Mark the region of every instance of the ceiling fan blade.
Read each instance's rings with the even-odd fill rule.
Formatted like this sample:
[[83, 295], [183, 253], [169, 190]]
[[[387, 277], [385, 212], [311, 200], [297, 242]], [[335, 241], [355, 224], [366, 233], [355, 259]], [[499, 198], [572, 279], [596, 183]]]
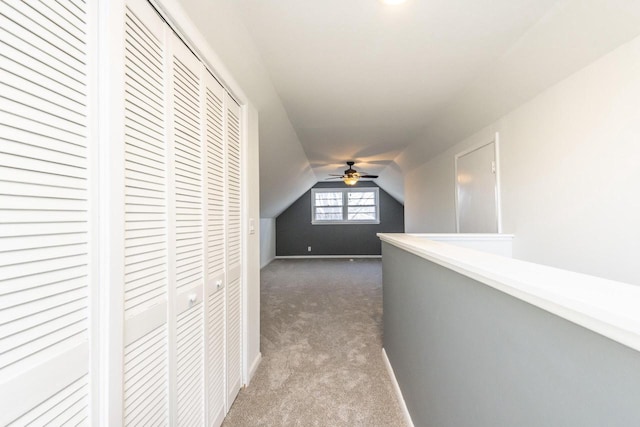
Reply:
[[344, 175], [338, 174], [327, 174], [330, 176], [341, 177]]
[[378, 175], [360, 175], [360, 178], [378, 178]]
[[342, 176], [335, 176], [337, 177], [326, 178], [325, 180], [339, 179], [343, 179]]

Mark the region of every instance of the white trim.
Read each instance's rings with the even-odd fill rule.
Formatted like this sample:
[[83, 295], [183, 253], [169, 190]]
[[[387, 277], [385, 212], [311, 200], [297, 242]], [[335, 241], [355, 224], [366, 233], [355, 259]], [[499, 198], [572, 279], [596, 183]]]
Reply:
[[382, 357], [385, 365], [389, 374], [390, 379], [400, 406], [403, 415], [408, 427], [413, 427], [414, 425], [410, 414], [407, 407], [401, 390], [390, 362], [384, 348], [382, 348]]
[[245, 382], [245, 387], [249, 385], [255, 374], [262, 360], [262, 354], [260, 351], [256, 356], [250, 367], [248, 371], [248, 376]]
[[500, 170], [501, 170], [500, 161], [500, 149], [499, 132], [496, 132], [494, 137], [495, 149], [495, 164], [496, 172], [495, 170], [496, 182], [496, 210], [497, 222], [497, 233], [502, 233], [502, 221], [501, 198], [501, 178], [500, 180], [501, 175]]
[[454, 190], [455, 216], [456, 232], [460, 233], [460, 222], [458, 191], [458, 183], [457, 179], [458, 175], [458, 159], [468, 154], [478, 150], [491, 144], [494, 144], [495, 179], [495, 189], [496, 225], [497, 233], [501, 233], [502, 229], [501, 201], [500, 192], [500, 173], [499, 150], [499, 133], [496, 132], [492, 141], [479, 143], [468, 148], [458, 153], [454, 157]]
[[383, 256], [379, 255], [312, 255], [310, 256], [306, 255], [301, 256], [276, 256], [275, 259], [348, 259], [352, 258], [373, 259], [379, 259]]
[[[241, 380], [242, 384], [247, 385], [250, 381], [252, 375], [249, 366], [248, 355], [249, 343], [249, 333], [248, 329], [249, 323], [249, 269], [250, 265], [249, 258], [249, 241], [250, 237], [249, 226], [249, 169], [248, 165], [249, 153], [249, 106], [238, 103], [240, 110], [240, 136], [241, 200], [240, 204], [241, 216], [241, 287], [241, 339], [241, 365], [242, 376]], [[229, 162], [225, 161], [225, 165]]]
[[103, 395], [107, 388], [99, 387], [102, 382], [103, 359], [100, 351], [104, 343], [102, 337], [109, 335], [103, 332], [107, 330], [103, 325], [102, 288], [107, 286], [107, 282], [101, 282], [100, 267], [102, 263], [101, 256], [103, 252], [102, 241], [103, 236], [102, 227], [101, 197], [103, 184], [101, 180], [102, 176], [101, 154], [103, 141], [100, 127], [102, 110], [100, 102], [100, 91], [106, 81], [102, 74], [101, 64], [105, 59], [101, 44], [100, 30], [104, 21], [101, 17], [102, 6], [96, 2], [88, 2], [87, 7], [87, 63], [88, 74], [87, 78], [88, 120], [89, 142], [88, 140], [89, 168], [90, 174], [89, 178], [90, 188], [89, 192], [90, 204], [90, 244], [89, 303], [88, 315], [89, 321], [89, 404], [89, 425], [100, 425], [101, 410]]
[[100, 346], [100, 385], [101, 391], [99, 413], [98, 417], [101, 425], [121, 426], [123, 422], [124, 308], [123, 304], [124, 284], [124, 143], [124, 50], [125, 0], [111, 2], [99, 1], [99, 73], [100, 84], [98, 88], [99, 96], [100, 196], [100, 237], [99, 269], [100, 273], [100, 321], [101, 325]]
[[640, 286], [619, 282], [490, 254], [406, 234], [391, 234], [379, 233], [380, 240], [475, 280], [572, 322], [636, 350], [640, 351]]

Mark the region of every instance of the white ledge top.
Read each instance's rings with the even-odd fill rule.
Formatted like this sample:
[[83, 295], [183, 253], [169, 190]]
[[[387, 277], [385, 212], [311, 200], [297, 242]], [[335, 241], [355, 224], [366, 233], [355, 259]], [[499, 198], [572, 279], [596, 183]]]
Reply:
[[605, 279], [523, 261], [517, 260], [430, 240], [428, 235], [379, 233], [381, 240], [425, 259], [457, 272], [568, 320], [636, 350], [640, 352], [640, 286]]
[[[409, 233], [404, 235], [436, 240], [437, 241], [509, 241], [513, 240], [514, 234], [477, 233]], [[379, 236], [384, 233], [378, 233]]]

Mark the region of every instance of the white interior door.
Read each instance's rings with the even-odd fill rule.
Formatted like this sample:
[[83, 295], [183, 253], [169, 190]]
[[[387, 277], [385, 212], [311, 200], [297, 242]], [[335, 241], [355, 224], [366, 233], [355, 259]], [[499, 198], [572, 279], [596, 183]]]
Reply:
[[172, 125], [173, 171], [173, 198], [175, 206], [174, 224], [175, 266], [176, 354], [175, 368], [176, 376], [177, 425], [191, 426], [204, 425], [204, 306], [203, 302], [204, 290], [204, 183], [202, 133], [202, 63], [175, 34], [172, 39], [172, 93], [171, 106], [173, 121]]
[[224, 106], [225, 92], [222, 86], [207, 72], [205, 76], [205, 107], [206, 189], [207, 198], [206, 209], [206, 281], [207, 321], [206, 326], [207, 344], [206, 348], [207, 360], [207, 394], [209, 426], [220, 426], [226, 412], [225, 401], [226, 397], [225, 342], [225, 208], [225, 155], [224, 130]]
[[97, 279], [92, 273], [95, 268], [95, 212], [97, 174], [91, 159], [97, 144], [91, 138], [91, 52], [87, 46], [95, 29], [89, 27], [91, 7], [84, 2], [68, 4], [49, 1], [31, 1], [5, 0], [0, 3], [0, 52], [2, 56], [0, 77], [0, 224], [0, 425], [74, 425], [90, 423], [91, 385], [90, 359], [91, 309]]
[[[146, 0], [113, 2], [115, 13], [100, 18], [96, 1], [4, 0], [0, 2], [0, 53], [3, 59], [0, 75], [0, 236], [0, 425], [95, 425], [106, 422], [113, 425], [219, 426], [242, 384], [241, 109]], [[104, 18], [114, 33], [104, 32], [110, 64], [98, 80], [98, 24]], [[98, 110], [98, 95], [108, 88], [110, 94]], [[99, 287], [100, 271], [108, 276]]]
[[168, 324], [167, 320], [168, 258], [168, 211], [166, 130], [166, 113], [167, 83], [164, 71], [164, 62], [166, 54], [164, 23], [146, 1], [129, 0], [125, 12], [125, 21], [124, 176], [124, 312], [123, 413], [125, 425], [154, 425], [168, 418], [169, 410], [168, 385]]
[[461, 233], [499, 233], [497, 170], [496, 155], [496, 141], [456, 156], [456, 177], [457, 231]]

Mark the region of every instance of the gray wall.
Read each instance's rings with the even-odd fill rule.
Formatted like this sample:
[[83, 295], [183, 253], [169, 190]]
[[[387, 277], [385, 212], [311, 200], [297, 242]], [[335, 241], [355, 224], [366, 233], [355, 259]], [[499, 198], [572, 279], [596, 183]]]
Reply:
[[[311, 225], [311, 190], [307, 191], [276, 219], [276, 256], [311, 255], [381, 255], [381, 249], [380, 241], [375, 233], [384, 232], [404, 232], [404, 207], [380, 187], [379, 192], [380, 224], [369, 224]], [[346, 188], [345, 184], [341, 182], [319, 182], [313, 188]], [[355, 187], [378, 187], [372, 182], [360, 181]], [[307, 251], [308, 246], [312, 246], [312, 252]]]
[[395, 373], [415, 426], [444, 427], [625, 427], [640, 426], [640, 353], [563, 319], [464, 276], [383, 242], [384, 347]]

